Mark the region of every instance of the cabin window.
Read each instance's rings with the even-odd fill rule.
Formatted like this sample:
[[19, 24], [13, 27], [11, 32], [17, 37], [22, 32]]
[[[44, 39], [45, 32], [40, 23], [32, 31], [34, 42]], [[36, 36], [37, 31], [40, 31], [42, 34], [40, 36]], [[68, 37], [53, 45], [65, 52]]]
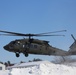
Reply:
[[32, 44], [29, 46], [32, 48], [34, 48]]
[[35, 45], [31, 44], [30, 47], [31, 48], [37, 48], [37, 45]]
[[37, 45], [34, 45], [34, 48], [37, 48]]

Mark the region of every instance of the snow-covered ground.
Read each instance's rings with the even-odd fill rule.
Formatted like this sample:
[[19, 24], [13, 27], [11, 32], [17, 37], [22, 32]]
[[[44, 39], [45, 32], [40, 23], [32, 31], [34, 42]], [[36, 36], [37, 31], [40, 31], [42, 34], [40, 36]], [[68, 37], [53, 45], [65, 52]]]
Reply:
[[[24, 68], [14, 68], [10, 70], [4, 71], [0, 71], [0, 75], [76, 75], [76, 66], [73, 65], [76, 64], [76, 62], [72, 63], [73, 62], [69, 63], [65, 64], [66, 63], [62, 64], [55, 64], [48, 61], [43, 61], [41, 62], [43, 63], [36, 62], [35, 61], [35, 66], [28, 67]], [[37, 63], [39, 64], [36, 65], [36, 63]], [[31, 63], [31, 62], [30, 61], [30, 63]], [[32, 63], [33, 65], [33, 62]], [[69, 66], [69, 64], [70, 64], [70, 65]]]
[[0, 71], [0, 75], [9, 75], [9, 70], [3, 70], [5, 71]]

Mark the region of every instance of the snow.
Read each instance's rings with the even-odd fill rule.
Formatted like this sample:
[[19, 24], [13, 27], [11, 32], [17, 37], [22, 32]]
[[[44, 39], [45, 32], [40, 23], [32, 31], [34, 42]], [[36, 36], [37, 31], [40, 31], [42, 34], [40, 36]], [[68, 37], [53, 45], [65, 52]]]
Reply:
[[[24, 68], [17, 68], [15, 67], [10, 70], [2, 71], [0, 71], [0, 75], [76, 75], [76, 66], [73, 65], [76, 64], [76, 62], [72, 63], [74, 62], [61, 64], [57, 64], [47, 61], [42, 61], [40, 62], [32, 62], [24, 64], [26, 65], [33, 65], [35, 66], [31, 66]], [[21, 64], [22, 66], [24, 65], [22, 64]]]
[[9, 70], [2, 70], [4, 71], [0, 71], [0, 75], [9, 75]]
[[18, 67], [16, 68], [21, 67], [26, 67], [38, 65], [42, 63], [46, 63], [46, 61], [36, 61], [38, 62], [34, 62], [24, 63], [19, 64], [21, 63], [17, 64], [15, 64], [15, 65], [11, 67], [14, 68]]

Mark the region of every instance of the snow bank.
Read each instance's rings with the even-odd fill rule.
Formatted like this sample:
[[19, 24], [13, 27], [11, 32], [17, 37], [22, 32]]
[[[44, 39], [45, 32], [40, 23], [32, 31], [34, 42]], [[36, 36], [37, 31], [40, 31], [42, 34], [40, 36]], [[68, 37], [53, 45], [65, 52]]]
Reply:
[[[65, 65], [61, 64], [55, 64], [47, 61], [45, 62], [40, 63], [39, 65], [39, 62], [34, 62], [37, 63], [38, 63], [38, 65], [33, 66], [24, 68], [14, 68], [11, 70], [10, 70], [8, 74], [3, 74], [6, 75], [76, 75], [76, 67], [72, 66]], [[32, 64], [34, 64], [33, 61]], [[4, 75], [2, 74], [0, 74], [0, 75]], [[29, 63], [28, 62], [28, 64], [29, 64]]]
[[25, 68], [15, 68], [10, 71], [10, 75], [75, 75], [76, 73], [76, 67], [66, 66], [67, 65], [54, 64], [49, 62], [46, 62], [42, 63], [36, 66]]
[[7, 70], [2, 70], [4, 71], [0, 71], [0, 75], [8, 75], [9, 71]]

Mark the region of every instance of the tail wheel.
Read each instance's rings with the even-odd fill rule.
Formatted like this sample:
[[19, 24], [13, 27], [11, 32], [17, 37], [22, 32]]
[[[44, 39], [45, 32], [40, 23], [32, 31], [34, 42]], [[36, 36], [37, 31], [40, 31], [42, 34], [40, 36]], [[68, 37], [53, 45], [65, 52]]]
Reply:
[[19, 57], [20, 56], [19, 53], [16, 53], [16, 57]]

